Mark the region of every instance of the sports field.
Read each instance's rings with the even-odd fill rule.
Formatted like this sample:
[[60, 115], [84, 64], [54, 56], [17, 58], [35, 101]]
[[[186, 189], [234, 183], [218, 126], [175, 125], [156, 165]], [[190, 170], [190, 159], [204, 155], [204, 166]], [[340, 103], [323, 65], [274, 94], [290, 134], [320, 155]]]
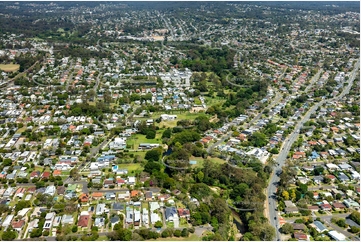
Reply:
[[0, 70], [2, 70], [6, 72], [13, 72], [19, 70], [20, 66], [21, 65], [15, 64], [0, 64]]

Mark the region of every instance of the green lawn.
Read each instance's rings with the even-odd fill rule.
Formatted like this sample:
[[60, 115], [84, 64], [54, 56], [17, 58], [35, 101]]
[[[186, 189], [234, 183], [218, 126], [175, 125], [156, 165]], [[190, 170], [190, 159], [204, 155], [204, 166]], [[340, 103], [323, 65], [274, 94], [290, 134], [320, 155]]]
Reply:
[[194, 99], [194, 103], [197, 105], [201, 105], [202, 103], [200, 99], [198, 98], [200, 97], [195, 97]]
[[137, 150], [140, 143], [154, 143], [161, 144], [162, 140], [161, 142], [162, 131], [157, 130], [159, 131], [156, 132], [156, 137], [153, 139], [148, 139], [147, 140], [146, 135], [138, 134], [133, 135], [132, 137], [127, 140], [127, 145], [131, 146], [130, 150], [131, 149]]
[[167, 229], [168, 228], [174, 228], [174, 222], [166, 222]]
[[141, 164], [136, 163], [133, 163], [129, 164], [118, 164], [118, 168], [121, 169], [127, 169], [128, 171], [128, 173], [137, 172], [141, 172], [143, 170], [143, 166], [142, 168]]
[[188, 227], [188, 223], [186, 219], [184, 218], [180, 218], [180, 227]]
[[[196, 160], [197, 162], [197, 164], [193, 166], [198, 167], [203, 167], [204, 159], [201, 157], [196, 157], [192, 156], [191, 155], [190, 160]], [[226, 162], [225, 160], [215, 157], [209, 157], [208, 159], [212, 162], [219, 164], [222, 164]]]
[[149, 203], [147, 202], [142, 202], [142, 210], [144, 208], [148, 210], [149, 210]]

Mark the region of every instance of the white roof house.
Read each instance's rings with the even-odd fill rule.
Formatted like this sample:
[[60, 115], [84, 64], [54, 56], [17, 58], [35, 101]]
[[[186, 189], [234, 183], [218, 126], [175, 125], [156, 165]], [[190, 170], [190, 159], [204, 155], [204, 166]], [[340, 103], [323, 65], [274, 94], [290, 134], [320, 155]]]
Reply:
[[346, 236], [338, 232], [333, 230], [334, 231], [329, 231], [328, 234], [330, 237], [337, 241], [344, 241], [346, 240]]
[[11, 223], [14, 217], [14, 215], [8, 215], [5, 219], [3, 223], [2, 222], [2, 227], [6, 227], [5, 228], [11, 225]]

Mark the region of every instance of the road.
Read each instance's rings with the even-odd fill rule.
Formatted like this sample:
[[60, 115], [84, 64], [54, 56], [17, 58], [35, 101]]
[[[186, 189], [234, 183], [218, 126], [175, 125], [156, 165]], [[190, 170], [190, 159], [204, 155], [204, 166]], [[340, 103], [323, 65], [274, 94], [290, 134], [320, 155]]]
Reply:
[[341, 98], [349, 92], [352, 86], [353, 80], [355, 79], [359, 66], [360, 60], [358, 60], [355, 66], [351, 76], [348, 82], [348, 87], [344, 88], [340, 95], [329, 100], [323, 100], [310, 108], [310, 109], [302, 118], [297, 124], [295, 128], [291, 134], [286, 139], [282, 146], [281, 151], [276, 159], [276, 164], [280, 165], [276, 169], [276, 171], [271, 174], [269, 185], [267, 189], [267, 198], [269, 214], [270, 224], [276, 228], [276, 240], [281, 240], [281, 236], [279, 231], [278, 222], [278, 214], [276, 210], [277, 206], [277, 200], [269, 197], [276, 193], [277, 185], [279, 178], [276, 174], [277, 172], [282, 171], [282, 167], [285, 163], [289, 152], [291, 148], [293, 143], [295, 142], [298, 137], [299, 131], [301, 127], [303, 127], [304, 123], [308, 121], [311, 115], [311, 114], [315, 113], [317, 109], [327, 102], [333, 101], [337, 99]]

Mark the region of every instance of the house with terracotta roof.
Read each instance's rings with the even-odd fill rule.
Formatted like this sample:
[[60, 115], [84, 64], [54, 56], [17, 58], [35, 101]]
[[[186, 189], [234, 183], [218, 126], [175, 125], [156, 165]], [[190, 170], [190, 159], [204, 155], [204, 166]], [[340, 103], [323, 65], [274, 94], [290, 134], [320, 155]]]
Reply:
[[306, 156], [305, 152], [303, 152], [297, 151], [299, 152], [295, 152], [293, 155], [293, 159], [296, 159], [305, 158]]
[[339, 132], [339, 128], [334, 126], [335, 127], [331, 127], [330, 130], [335, 133], [338, 133]]
[[42, 175], [41, 177], [44, 178], [49, 178], [51, 174], [49, 171], [45, 171]]
[[91, 218], [89, 214], [87, 215], [80, 215], [78, 220], [78, 224], [77, 224], [78, 226], [83, 228], [88, 227], [89, 223], [90, 220], [91, 222]]
[[24, 220], [21, 220], [17, 221], [13, 221], [11, 225], [12, 225], [13, 229], [14, 229], [18, 232], [20, 233], [23, 228], [25, 224], [25, 221]]
[[308, 240], [308, 236], [304, 233], [296, 232], [294, 234], [294, 238], [298, 240], [298, 241], [302, 240], [303, 241]]
[[141, 195], [141, 192], [137, 190], [132, 190], [131, 193], [131, 198], [136, 197]]
[[37, 178], [41, 177], [40, 176], [40, 171], [36, 171], [38, 170], [31, 172], [30, 177], [30, 179]]
[[89, 195], [85, 193], [84, 193], [80, 195], [79, 198], [80, 202], [83, 203], [87, 203], [89, 200]]
[[62, 172], [61, 170], [56, 170], [54, 171], [53, 172], [53, 176], [59, 176], [63, 173]]
[[125, 180], [121, 178], [117, 178], [116, 180], [116, 184], [119, 186], [120, 186], [126, 183], [126, 181]]
[[99, 199], [103, 198], [103, 193], [101, 192], [94, 192], [96, 193], [92, 193], [92, 198], [95, 199]]
[[320, 205], [320, 208], [324, 211], [331, 211], [332, 210], [332, 206], [331, 205], [327, 203], [324, 203]]
[[181, 218], [185, 218], [189, 219], [190, 217], [190, 213], [189, 209], [181, 208], [179, 208], [177, 209], [179, 217]]

